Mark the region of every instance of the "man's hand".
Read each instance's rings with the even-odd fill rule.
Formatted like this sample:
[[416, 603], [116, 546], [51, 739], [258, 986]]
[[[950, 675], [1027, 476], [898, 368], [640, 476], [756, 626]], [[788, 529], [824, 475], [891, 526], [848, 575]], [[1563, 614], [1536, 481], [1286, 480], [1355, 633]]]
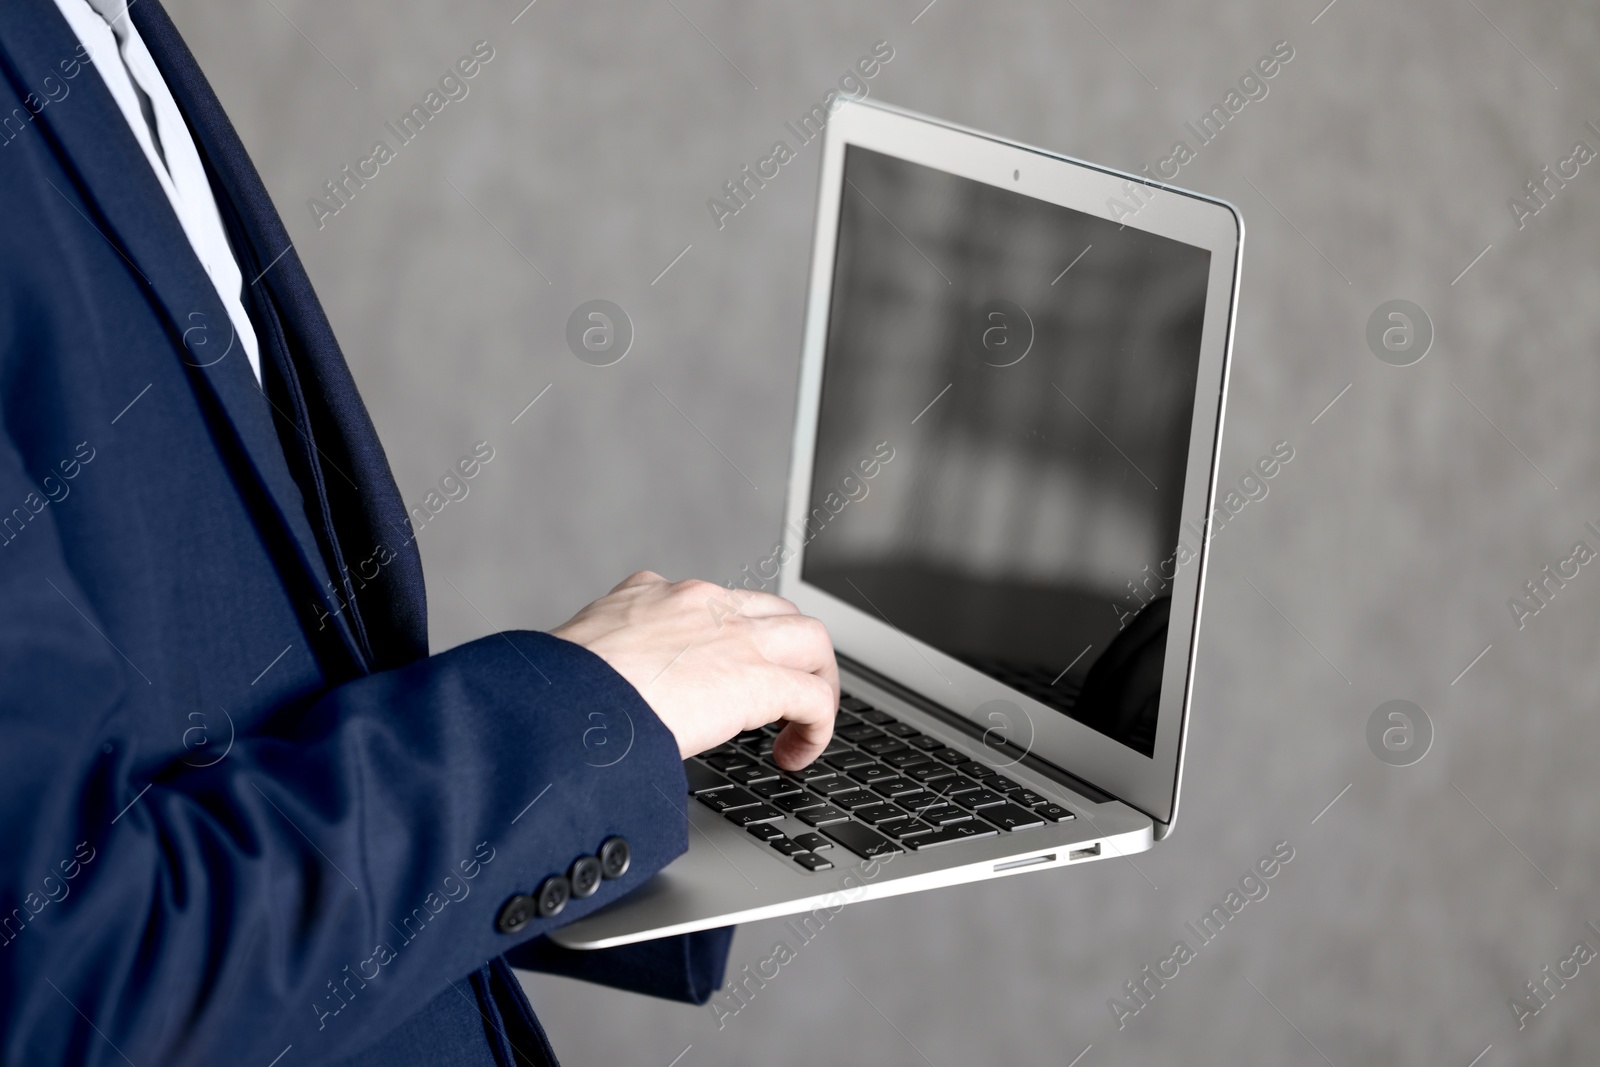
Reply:
[[675, 737], [684, 758], [717, 746], [738, 733], [781, 719], [788, 722], [775, 742], [774, 759], [786, 769], [799, 769], [814, 760], [829, 743], [840, 694], [837, 668], [829, 635], [821, 622], [801, 614], [792, 602], [767, 593], [729, 590], [704, 581], [669, 582], [655, 573], [644, 571], [634, 574], [551, 633], [593, 651], [636, 688]]

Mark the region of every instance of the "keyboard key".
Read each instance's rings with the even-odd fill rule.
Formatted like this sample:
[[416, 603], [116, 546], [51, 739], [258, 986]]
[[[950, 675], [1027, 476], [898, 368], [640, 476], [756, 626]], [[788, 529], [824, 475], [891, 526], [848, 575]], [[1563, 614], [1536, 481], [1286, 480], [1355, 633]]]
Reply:
[[749, 785], [757, 782], [774, 780], [778, 778], [779, 772], [775, 769], [767, 766], [757, 765], [756, 766], [740, 767], [732, 768], [724, 773], [729, 780], [741, 785]]
[[957, 772], [942, 764], [930, 762], [903, 769], [903, 773], [906, 777], [925, 785], [930, 782], [945, 778], [954, 776]]
[[747, 827], [756, 823], [764, 823], [776, 821], [785, 817], [785, 813], [772, 805], [768, 804], [760, 804], [752, 807], [743, 807], [725, 813], [724, 817], [738, 826]]
[[904, 851], [890, 840], [874, 830], [854, 822], [846, 822], [824, 828], [823, 833], [836, 841], [850, 851], [863, 858], [898, 853]]
[[970, 760], [956, 765], [956, 769], [959, 773], [973, 778], [982, 779], [996, 776], [996, 772], [985, 764]]
[[835, 777], [810, 784], [810, 789], [819, 795], [829, 798], [835, 794], [854, 791], [860, 788], [857, 782], [845, 777]]
[[827, 778], [834, 777], [838, 772], [833, 768], [821, 763], [813, 763], [794, 773], [795, 777], [808, 784]]
[[924, 750], [930, 750], [942, 746], [943, 742], [935, 738], [924, 735], [908, 736], [905, 739], [909, 744], [916, 748]]
[[797, 840], [786, 837], [775, 838], [769, 842], [770, 846], [785, 856], [793, 856], [807, 850]]
[[702, 760], [707, 760], [714, 756], [731, 755], [742, 755], [742, 750], [739, 749], [730, 742], [726, 742], [702, 754], [698, 758]]
[[871, 708], [867, 708], [857, 712], [865, 722], [877, 725], [886, 725], [896, 721], [890, 714], [880, 710]]
[[988, 825], [974, 821], [947, 826], [929, 833], [901, 839], [907, 848], [917, 851], [937, 847], [960, 841], [998, 835], [998, 831]]
[[845, 740], [858, 743], [871, 738], [885, 736], [875, 727], [866, 722], [837, 729], [835, 735]]
[[760, 800], [744, 788], [731, 787], [724, 790], [699, 794], [697, 799], [719, 813], [759, 804]]
[[840, 705], [841, 709], [852, 712], [859, 712], [867, 710], [871, 710], [871, 705], [857, 697], [847, 694], [842, 694], [840, 700]]
[[794, 813], [796, 817], [814, 827], [823, 827], [833, 823], [846, 822], [851, 818], [847, 812], [830, 804], [823, 804], [817, 806], [804, 809]]
[[984, 809], [978, 813], [985, 819], [1004, 830], [1012, 831], [1044, 825], [1044, 819], [1033, 812], [1013, 804], [1007, 803], [999, 806]]
[[972, 815], [952, 804], [940, 803], [920, 809], [918, 813], [923, 820], [937, 826], [970, 820]]
[[708, 757], [705, 762], [712, 768], [719, 771], [725, 771], [733, 768], [753, 765], [754, 761], [746, 754], [730, 754]]
[[808, 851], [816, 852], [833, 848], [834, 844], [831, 840], [815, 832], [808, 832], [795, 836], [793, 840]]
[[906, 817], [904, 811], [894, 805], [880, 801], [875, 803], [859, 807], [852, 810], [852, 814], [857, 818], [870, 824], [874, 824]]
[[881, 755], [882, 760], [890, 766], [901, 769], [918, 764], [931, 762], [927, 754], [916, 749], [900, 746], [899, 750]]
[[936, 792], [946, 795], [952, 795], [981, 788], [980, 784], [976, 780], [961, 775], [950, 778], [939, 780], [928, 787]]
[[898, 840], [902, 840], [933, 832], [935, 828], [918, 819], [907, 816], [900, 819], [890, 820], [877, 824], [875, 828], [880, 832]]
[[802, 792], [801, 786], [797, 783], [780, 777], [773, 780], [761, 782], [751, 786], [751, 792], [763, 799], [770, 799]]
[[1063, 822], [1072, 820], [1076, 817], [1072, 812], [1060, 805], [1047, 802], [1033, 807], [1034, 813], [1053, 822]]
[[861, 720], [854, 714], [847, 710], [842, 709], [836, 713], [835, 720], [835, 728], [860, 723]]
[[884, 732], [908, 741], [921, 736], [915, 728], [907, 724], [898, 722], [893, 722], [881, 725]]
[[830, 869], [834, 866], [832, 862], [811, 852], [798, 852], [793, 857], [794, 861], [809, 871], [816, 872]]
[[1029, 807], [1035, 807], [1041, 804], [1048, 803], [1048, 799], [1030, 790], [1023, 789], [1009, 795], [1020, 804]]
[[758, 728], [740, 732], [733, 740], [736, 743], [742, 743], [753, 740], [757, 741], [763, 738], [765, 734]]
[[773, 805], [786, 812], [793, 813], [805, 808], [821, 805], [823, 801], [819, 798], [809, 793], [800, 793], [779, 797], [772, 800]]
[[872, 804], [881, 803], [881, 798], [870, 792], [859, 788], [851, 791], [832, 794], [828, 798], [830, 803], [850, 811]]
[[995, 791], [984, 788], [980, 788], [958, 794], [952, 798], [957, 804], [966, 809], [977, 811], [1007, 803], [1005, 797]]
[[873, 791], [883, 796], [892, 798], [917, 791], [921, 788], [917, 784], [902, 776], [893, 776], [875, 780], [870, 784]]
[[872, 784], [899, 777], [893, 769], [879, 764], [870, 764], [851, 771], [850, 778], [863, 783]]
[[828, 744], [818, 758], [824, 758], [830, 756], [839, 755], [848, 752], [853, 751], [851, 747], [834, 737]]
[[928, 754], [942, 762], [953, 765], [971, 762], [966, 754], [955, 749], [947, 747], [931, 750]]
[[934, 804], [943, 802], [943, 799], [931, 791], [926, 789], [918, 788], [912, 792], [898, 795], [894, 799], [897, 804], [909, 811], [915, 812]]
[[863, 751], [881, 758], [894, 753], [909, 753], [913, 751], [897, 738], [885, 735], [859, 742], [859, 748]]
[[824, 761], [827, 765], [838, 771], [847, 771], [874, 762], [873, 757], [857, 751], [850, 751], [831, 757], [827, 757]]
[[726, 788], [730, 784], [714, 771], [695, 760], [684, 762], [684, 769], [688, 784], [688, 794], [695, 795]]
[[770, 822], [760, 822], [747, 826], [747, 832], [763, 841], [770, 841], [785, 836], [781, 830]]

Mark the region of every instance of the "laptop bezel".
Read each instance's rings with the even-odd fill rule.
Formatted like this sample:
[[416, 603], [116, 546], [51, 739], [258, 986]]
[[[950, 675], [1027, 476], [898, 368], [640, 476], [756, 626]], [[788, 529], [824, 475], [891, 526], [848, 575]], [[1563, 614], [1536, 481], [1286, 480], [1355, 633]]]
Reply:
[[[976, 727], [1002, 730], [1006, 741], [1114, 796], [1169, 828], [1176, 815], [1208, 552], [1207, 519], [1213, 514], [1244, 231], [1232, 204], [877, 103], [845, 101], [826, 127], [804, 331], [797, 412], [778, 578], [778, 592], [827, 625], [837, 647], [881, 675], [949, 709]], [[1182, 540], [1198, 558], [1176, 568], [1154, 751], [1148, 757], [903, 632], [889, 620], [858, 609], [802, 579], [824, 358], [832, 303], [845, 148], [855, 145], [1201, 247], [1211, 253], [1197, 380], [1196, 397], [1181, 508]], [[1008, 700], [1023, 711], [1022, 723], [980, 722], [976, 710], [991, 700]], [[1114, 202], [1138, 208], [1130, 215], [1113, 215]], [[927, 398], [908, 399], [907, 421]], [[892, 460], [880, 476], [892, 476]]]

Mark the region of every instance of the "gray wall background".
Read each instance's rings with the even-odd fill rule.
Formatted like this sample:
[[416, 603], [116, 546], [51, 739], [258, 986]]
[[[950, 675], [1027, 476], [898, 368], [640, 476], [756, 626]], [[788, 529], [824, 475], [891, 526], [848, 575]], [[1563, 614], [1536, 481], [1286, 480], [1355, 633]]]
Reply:
[[[873, 4], [670, 0], [624, 3], [522, 2], [209, 4], [171, 0], [176, 18], [252, 150], [336, 326], [411, 504], [480, 438], [497, 458], [423, 533], [436, 648], [508, 626], [552, 626], [636, 567], [723, 580], [766, 553], [779, 526], [818, 154], [810, 148], [720, 233], [703, 204], [881, 38], [896, 48], [875, 97], [1129, 170], [1154, 161], [1277, 40], [1291, 41], [1296, 57], [1177, 180], [1240, 205], [1249, 230], [1223, 470], [1232, 479], [1282, 439], [1296, 458], [1215, 540], [1181, 818], [1174, 837], [1143, 857], [848, 908], [720, 1032], [710, 1012], [539, 977], [527, 983], [559, 1053], [571, 1064], [930, 1063], [1068, 1064], [1194, 1063], [1576, 1063], [1600, 1054], [1600, 966], [1588, 965], [1520, 1033], [1506, 1002], [1597, 924], [1600, 568], [1588, 566], [1519, 632], [1505, 602], [1597, 523], [1600, 163], [1590, 164], [1519, 232], [1505, 201], [1582, 139], [1600, 150], [1600, 19], [1592, 5], [1498, 0], [1350, 0], [1216, 5], [941, 1]], [[428, 129], [319, 232], [304, 203], [482, 38], [496, 57]], [[1106, 1001], [1157, 959], [1278, 840], [1296, 857], [1236, 921], [1120, 1032]], [[639, 334], [625, 361], [600, 370], [573, 359], [562, 338], [568, 313], [595, 296], [623, 304]], [[1363, 342], [1372, 309], [1397, 296], [1422, 304], [1438, 332], [1428, 357], [1405, 369], [1381, 364]], [[1387, 767], [1367, 748], [1367, 717], [1391, 698], [1419, 703], [1436, 730], [1431, 752], [1413, 767]], [[777, 925], [754, 924], [736, 938], [733, 967], [767, 957]]]

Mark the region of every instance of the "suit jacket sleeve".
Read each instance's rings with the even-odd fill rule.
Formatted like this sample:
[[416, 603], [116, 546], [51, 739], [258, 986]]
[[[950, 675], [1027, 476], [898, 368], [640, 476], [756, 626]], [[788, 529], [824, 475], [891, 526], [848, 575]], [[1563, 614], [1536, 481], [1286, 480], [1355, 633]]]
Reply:
[[[276, 716], [209, 767], [159, 760], [128, 745], [118, 712], [129, 688], [151, 684], [117, 651], [67, 560], [50, 511], [42, 505], [22, 535], [0, 549], [0, 832], [0, 1060], [9, 1063], [264, 1063], [291, 1044], [296, 1065], [334, 1062], [369, 1044], [443, 993], [495, 956], [622, 896], [686, 849], [685, 779], [674, 739], [632, 687], [586, 649], [530, 631], [495, 634], [407, 666], [361, 677]], [[496, 913], [511, 895], [531, 891], [614, 834], [633, 847], [630, 870], [551, 919], [536, 919], [514, 936], [497, 932]], [[0, 434], [0, 501], [30, 507], [37, 494], [8, 432]], [[606, 730], [605, 759], [595, 757], [596, 727]], [[658, 953], [652, 966], [680, 965]]]

